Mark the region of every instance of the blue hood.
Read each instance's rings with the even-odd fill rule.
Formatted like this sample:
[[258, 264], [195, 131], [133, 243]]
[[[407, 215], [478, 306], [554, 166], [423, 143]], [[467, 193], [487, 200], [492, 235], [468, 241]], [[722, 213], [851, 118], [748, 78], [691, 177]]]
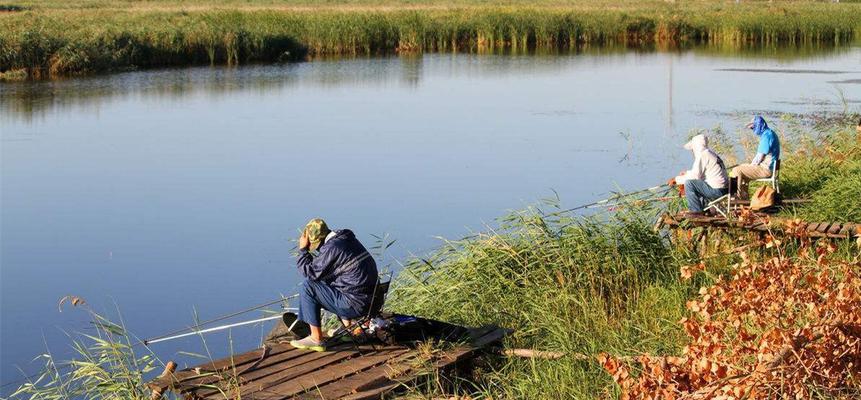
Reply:
[[768, 125], [762, 116], [758, 115], [754, 117], [753, 124], [752, 128], [751, 128], [756, 136], [761, 136], [765, 131], [769, 129]]

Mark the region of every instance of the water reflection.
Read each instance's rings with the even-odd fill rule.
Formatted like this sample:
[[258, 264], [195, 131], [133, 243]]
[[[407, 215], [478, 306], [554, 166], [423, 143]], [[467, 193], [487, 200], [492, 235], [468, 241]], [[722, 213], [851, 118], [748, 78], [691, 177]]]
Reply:
[[[506, 51], [478, 56], [463, 54], [439, 54], [428, 57], [416, 54], [383, 58], [323, 58], [307, 63], [259, 66], [225, 67], [199, 67], [133, 72], [36, 82], [16, 82], [0, 83], [0, 117], [28, 120], [39, 117], [47, 112], [98, 112], [99, 105], [120, 99], [139, 96], [172, 101], [203, 94], [212, 99], [238, 92], [256, 92], [288, 89], [292, 87], [337, 87], [341, 85], [398, 85], [402, 87], [418, 87], [423, 79], [423, 69], [428, 62], [433, 62], [435, 68], [446, 67], [449, 76], [493, 76], [535, 73], [551, 73], [576, 66], [593, 67], [613, 60], [613, 55], [622, 60], [629, 54], [654, 55], [657, 49], [640, 47], [633, 50], [623, 47], [586, 47], [573, 52], [537, 51], [521, 54]], [[707, 56], [711, 58], [790, 61], [809, 60], [822, 60], [847, 54], [853, 47], [815, 46], [808, 45], [796, 47], [737, 47], [699, 46], [664, 54]], [[831, 83], [857, 83], [851, 79]], [[670, 75], [673, 67], [667, 66]]]

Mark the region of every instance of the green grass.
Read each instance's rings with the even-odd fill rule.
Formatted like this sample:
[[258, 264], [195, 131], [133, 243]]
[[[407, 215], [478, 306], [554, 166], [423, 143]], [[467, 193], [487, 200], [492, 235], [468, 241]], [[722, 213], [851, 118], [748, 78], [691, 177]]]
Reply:
[[480, 1], [357, 1], [340, 4], [323, 0], [285, 3], [261, 0], [241, 1], [190, 1], [178, 5], [165, 1], [140, 2], [100, 0], [69, 3], [54, 0], [34, 2], [13, 1], [5, 7], [20, 7], [22, 11], [0, 12], [0, 72], [21, 71], [33, 78], [162, 66], [202, 64], [236, 64], [297, 60], [320, 55], [350, 55], [424, 51], [522, 51], [538, 49], [566, 51], [588, 45], [680, 47], [703, 43], [728, 52], [752, 46], [832, 46], [853, 40], [861, 28], [861, 5], [803, 1], [757, 2], [694, 1], [690, 2], [626, 1], [608, 3], [595, 0], [526, 2], [518, 0], [499, 6]]
[[784, 198], [809, 198], [811, 202], [795, 209], [786, 210], [783, 214], [797, 217], [810, 221], [861, 222], [861, 178], [861, 136], [856, 129], [856, 124], [861, 117], [857, 114], [847, 113], [820, 119], [813, 124], [812, 129], [821, 135], [817, 137], [813, 136], [791, 123], [783, 134], [782, 140], [786, 142], [781, 171], [781, 191]]
[[[675, 353], [683, 346], [683, 333], [676, 323], [682, 316], [685, 301], [696, 287], [680, 281], [678, 271], [683, 257], [651, 228], [651, 223], [641, 214], [618, 215], [611, 220], [552, 218], [533, 209], [509, 215], [501, 229], [489, 234], [447, 244], [429, 259], [413, 261], [400, 275], [390, 303], [392, 309], [473, 326], [496, 324], [516, 330], [506, 343], [512, 347], [541, 349], [590, 355], [605, 351], [616, 354]], [[572, 358], [553, 361], [512, 360], [500, 363], [482, 379], [481, 386], [498, 398], [546, 398], [548, 393], [558, 393], [563, 397], [590, 398], [612, 387], [610, 377], [594, 362]]]

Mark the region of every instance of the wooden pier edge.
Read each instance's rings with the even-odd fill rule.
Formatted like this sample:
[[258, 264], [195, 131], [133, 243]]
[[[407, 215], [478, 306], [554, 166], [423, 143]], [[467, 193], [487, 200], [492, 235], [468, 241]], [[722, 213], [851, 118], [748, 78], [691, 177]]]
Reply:
[[665, 212], [659, 219], [655, 226], [656, 230], [664, 228], [677, 229], [683, 229], [693, 227], [707, 227], [723, 229], [738, 229], [764, 233], [784, 233], [789, 225], [795, 225], [792, 230], [801, 231], [811, 238], [852, 239], [861, 237], [861, 224], [852, 222], [811, 222], [763, 215], [752, 220], [728, 219], [718, 216], [701, 216], [693, 217], [680, 214], [673, 215]]
[[470, 329], [470, 342], [432, 352], [431, 358], [418, 349], [404, 345], [391, 346], [342, 344], [325, 353], [294, 349], [288, 344], [280, 343], [263, 352], [259, 349], [208, 362], [178, 371], [166, 373], [147, 384], [153, 392], [153, 399], [159, 398], [168, 391], [189, 399], [225, 399], [236, 398], [262, 400], [301, 398], [312, 399], [374, 399], [405, 386], [427, 370], [448, 371], [477, 356], [481, 351], [501, 343], [502, 339], [512, 331], [494, 326]]

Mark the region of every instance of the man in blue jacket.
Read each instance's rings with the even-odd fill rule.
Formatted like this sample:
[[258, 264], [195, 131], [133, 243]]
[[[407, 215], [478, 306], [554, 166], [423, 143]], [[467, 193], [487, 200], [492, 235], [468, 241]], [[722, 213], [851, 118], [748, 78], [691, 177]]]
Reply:
[[304, 279], [300, 296], [299, 319], [310, 325], [311, 335], [300, 340], [291, 341], [291, 345], [298, 348], [324, 352], [326, 348], [321, 325], [321, 309], [325, 309], [335, 314], [347, 325], [354, 319], [367, 313], [379, 277], [375, 261], [366, 249], [356, 238], [353, 232], [347, 229], [331, 231], [322, 219], [313, 219], [308, 223], [299, 240], [299, 252], [297, 266]]
[[749, 181], [757, 179], [767, 178], [771, 176], [774, 168], [780, 157], [780, 146], [779, 139], [776, 133], [770, 129], [762, 116], [756, 115], [747, 127], [752, 130], [755, 135], [759, 137], [759, 142], [756, 154], [750, 164], [743, 164], [738, 166], [733, 169], [732, 173], [737, 179], [739, 196], [745, 199], [749, 197], [748, 186]]

